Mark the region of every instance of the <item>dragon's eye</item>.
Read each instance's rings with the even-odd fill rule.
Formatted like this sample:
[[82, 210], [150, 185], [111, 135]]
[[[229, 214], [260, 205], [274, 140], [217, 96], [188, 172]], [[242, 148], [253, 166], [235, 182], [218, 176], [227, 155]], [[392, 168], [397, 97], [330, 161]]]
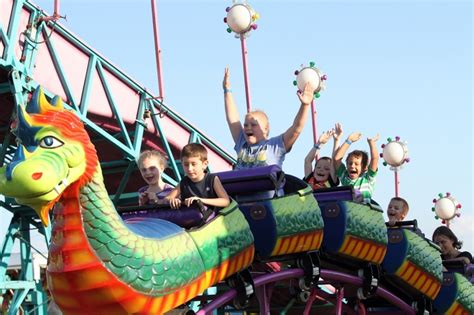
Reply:
[[47, 136], [43, 138], [42, 138], [39, 143], [40, 147], [49, 149], [50, 148], [56, 148], [62, 146], [64, 143], [56, 138], [52, 136]]

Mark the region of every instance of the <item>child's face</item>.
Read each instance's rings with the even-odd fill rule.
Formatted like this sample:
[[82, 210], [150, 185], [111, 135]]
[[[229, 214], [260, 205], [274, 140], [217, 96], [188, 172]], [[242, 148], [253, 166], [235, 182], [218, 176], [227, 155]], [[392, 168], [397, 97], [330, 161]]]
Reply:
[[268, 122], [264, 116], [255, 113], [253, 114], [247, 114], [245, 118], [244, 125], [244, 132], [248, 144], [255, 144], [267, 138], [268, 130]]
[[349, 178], [353, 180], [359, 178], [359, 176], [363, 173], [362, 164], [362, 156], [359, 157], [352, 155], [347, 159], [346, 163], [346, 167], [349, 175]]
[[434, 238], [434, 242], [441, 248], [442, 254], [446, 254], [451, 252], [454, 251], [453, 241], [451, 239], [444, 235], [438, 235]]
[[164, 170], [164, 168], [160, 163], [159, 159], [155, 157], [151, 156], [144, 159], [143, 160], [140, 166], [140, 172], [143, 178], [149, 186], [150, 185], [157, 185], [159, 182], [161, 178], [161, 174]]
[[208, 161], [202, 161], [200, 157], [183, 157], [182, 162], [185, 173], [193, 182], [197, 182], [203, 179], [205, 174], [205, 171], [207, 167], [208, 163]]
[[329, 160], [325, 159], [321, 159], [317, 161], [316, 166], [313, 172], [313, 177], [315, 178], [317, 182], [324, 182], [328, 180], [330, 173], [331, 167], [331, 163]]
[[404, 205], [402, 201], [398, 200], [391, 200], [388, 206], [387, 211], [389, 222], [396, 222], [401, 221], [403, 220], [405, 216], [403, 207]]

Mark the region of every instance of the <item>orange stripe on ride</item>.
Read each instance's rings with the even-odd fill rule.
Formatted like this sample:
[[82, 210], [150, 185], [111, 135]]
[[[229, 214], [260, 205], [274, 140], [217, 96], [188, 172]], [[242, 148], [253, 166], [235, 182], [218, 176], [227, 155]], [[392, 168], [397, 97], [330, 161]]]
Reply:
[[272, 252], [271, 256], [276, 256], [294, 253], [311, 250], [319, 249], [321, 244], [321, 240], [322, 230], [318, 230], [318, 231], [301, 234], [283, 237], [278, 239], [274, 248]]
[[287, 252], [287, 251], [289, 244], [289, 240], [286, 238], [282, 238], [282, 245], [279, 251], [279, 252], [272, 253], [271, 257], [272, 256], [283, 255], [281, 254]]
[[418, 278], [414, 284], [414, 287], [418, 290], [422, 292], [421, 288], [425, 282], [426, 282], [427, 278], [426, 274], [422, 273]]
[[352, 252], [356, 244], [355, 240], [354, 242], [350, 237], [347, 237], [344, 243], [347, 243], [343, 252], [341, 253], [346, 254], [348, 254]]
[[367, 254], [366, 259], [368, 261], [374, 261], [374, 257], [376, 253], [377, 247], [378, 246], [371, 246]]
[[407, 282], [411, 286], [432, 299], [436, 297], [441, 287], [440, 283], [436, 278], [425, 272], [409, 261], [404, 261], [401, 267], [397, 270], [395, 274]]
[[465, 315], [463, 314], [469, 315], [470, 313], [466, 310], [464, 308], [459, 302], [455, 301], [448, 310], [447, 310], [445, 314], [450, 315], [459, 315], [457, 314]]
[[373, 245], [367, 242], [365, 242], [358, 256], [358, 258], [364, 260], [366, 257], [369, 250]]
[[427, 296], [432, 298], [433, 299], [437, 296], [441, 288], [441, 284], [440, 283], [437, 279], [433, 279], [433, 283], [432, 285], [426, 294]]
[[353, 251], [349, 254], [353, 257], [355, 257], [357, 258], [360, 252], [364, 242], [360, 240], [356, 240], [356, 244]]
[[311, 234], [305, 234], [307, 235], [302, 235], [300, 236], [300, 240], [297, 247], [296, 246], [296, 251], [299, 252], [306, 251], [309, 249], [310, 243], [307, 241], [311, 238]]
[[287, 253], [288, 254], [294, 253], [296, 250], [296, 246], [300, 238], [299, 236], [295, 236], [295, 237], [290, 238], [290, 244], [288, 248]]
[[384, 245], [377, 245], [378, 249], [377, 248], [376, 254], [373, 260], [372, 261], [377, 263], [381, 263], [385, 256], [387, 249]]
[[346, 253], [347, 251], [347, 247], [350, 243], [350, 239], [349, 237], [345, 237], [343, 243], [340, 248], [340, 252], [342, 253]]
[[375, 242], [362, 239], [352, 236], [346, 236], [343, 243], [339, 249], [339, 253], [343, 254], [363, 260], [372, 262], [376, 263], [380, 263], [384, 257], [386, 252], [386, 246], [382, 244], [375, 243]]
[[428, 292], [429, 289], [433, 283], [433, 279], [431, 277], [427, 277], [427, 278], [424, 284], [420, 289], [421, 292]]
[[313, 242], [311, 243], [311, 247], [307, 250], [315, 250], [320, 248], [322, 243], [323, 237], [323, 230], [321, 230], [316, 232], [312, 235], [314, 235]]
[[282, 243], [282, 239], [280, 238], [278, 238], [275, 246], [273, 251], [271, 255], [273, 256], [275, 254], [280, 252], [281, 251]]

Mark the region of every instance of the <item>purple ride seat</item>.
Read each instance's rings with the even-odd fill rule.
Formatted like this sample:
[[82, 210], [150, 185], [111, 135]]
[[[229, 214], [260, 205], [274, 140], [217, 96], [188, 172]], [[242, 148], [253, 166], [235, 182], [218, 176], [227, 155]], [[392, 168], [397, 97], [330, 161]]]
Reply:
[[118, 211], [124, 221], [140, 218], [156, 218], [171, 222], [186, 229], [199, 226], [210, 221], [215, 215], [215, 213], [211, 214], [203, 223], [203, 213], [198, 207], [194, 206], [177, 209], [171, 209], [167, 206], [133, 206], [131, 207], [127, 207], [119, 208]]
[[247, 197], [255, 197], [250, 199], [265, 199], [283, 195], [283, 188], [285, 180], [285, 176], [284, 173], [278, 165], [272, 165], [268, 166], [258, 167], [253, 168], [228, 171], [217, 173], [215, 173], [220, 179], [223, 186], [227, 193], [238, 201], [243, 199], [248, 199]]

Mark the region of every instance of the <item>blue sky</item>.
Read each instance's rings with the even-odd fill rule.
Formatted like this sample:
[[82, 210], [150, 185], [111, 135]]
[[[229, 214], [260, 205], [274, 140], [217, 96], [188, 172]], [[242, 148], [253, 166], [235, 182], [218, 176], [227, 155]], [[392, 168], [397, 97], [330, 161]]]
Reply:
[[[290, 125], [299, 105], [292, 82], [295, 77], [293, 72], [313, 60], [328, 77], [327, 88], [317, 101], [318, 132], [332, 128], [335, 122], [341, 122], [346, 136], [353, 131], [361, 131], [364, 137], [350, 148], [368, 150], [366, 137], [380, 133], [379, 148], [390, 137], [400, 136], [408, 145], [411, 160], [400, 173], [400, 195], [408, 200], [411, 209], [407, 219], [418, 219], [419, 226], [429, 238], [440, 221], [435, 220], [431, 211], [432, 200], [439, 193], [451, 192], [463, 206], [461, 218], [452, 222], [453, 231], [465, 242], [464, 248], [474, 253], [473, 168], [472, 85], [472, 1], [348, 1], [268, 1], [249, 2], [260, 15], [259, 27], [247, 40], [250, 81], [253, 107], [266, 111], [270, 120], [271, 135], [282, 134]], [[230, 67], [234, 94], [241, 113], [245, 113], [245, 96], [239, 40], [227, 33], [223, 18], [231, 1], [157, 1], [166, 103], [232, 153], [232, 140], [225, 121], [221, 83], [225, 65]], [[150, 4], [148, 0], [97, 1], [61, 1], [61, 14], [68, 16], [62, 23], [75, 34], [151, 91], [157, 91]], [[284, 164], [285, 172], [302, 177], [304, 157], [312, 145], [311, 123], [309, 119], [306, 127]], [[380, 164], [374, 197], [385, 209], [394, 192], [394, 173]], [[35, 1], [47, 12], [53, 12], [53, 1]], [[330, 155], [330, 146], [326, 146], [321, 154]]]

